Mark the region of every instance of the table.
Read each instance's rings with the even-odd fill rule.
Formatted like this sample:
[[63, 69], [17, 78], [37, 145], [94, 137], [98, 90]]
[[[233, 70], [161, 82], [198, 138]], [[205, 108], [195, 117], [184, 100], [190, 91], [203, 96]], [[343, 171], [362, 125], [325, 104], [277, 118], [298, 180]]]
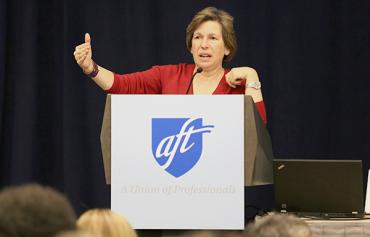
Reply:
[[351, 219], [353, 220], [348, 219], [338, 220], [339, 219], [333, 220], [318, 220], [304, 219], [309, 226], [312, 232], [312, 237], [352, 237], [370, 237], [370, 217], [366, 217], [366, 219], [357, 219], [359, 220]]

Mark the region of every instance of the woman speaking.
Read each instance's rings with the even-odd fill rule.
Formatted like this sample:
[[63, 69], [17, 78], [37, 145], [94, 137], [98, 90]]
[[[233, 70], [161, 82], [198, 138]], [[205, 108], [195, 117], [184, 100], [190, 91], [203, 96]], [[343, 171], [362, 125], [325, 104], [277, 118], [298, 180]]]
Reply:
[[259, 80], [257, 72], [252, 68], [248, 67], [240, 67], [229, 69], [223, 68], [223, 62], [230, 61], [236, 53], [237, 47], [236, 37], [233, 25], [233, 17], [228, 13], [213, 7], [209, 7], [202, 10], [196, 14], [186, 29], [186, 45], [193, 57], [194, 64], [184, 64], [155, 66], [145, 71], [122, 75], [114, 73], [98, 65], [92, 58], [91, 38], [87, 32], [85, 35], [85, 42], [79, 45], [75, 48], [74, 55], [76, 61], [86, 75], [93, 79], [100, 87], [108, 93], [117, 94], [209, 94], [241, 94], [250, 95], [253, 99], [258, 110], [262, 120], [266, 123], [266, 114], [261, 89], [261, 84]]

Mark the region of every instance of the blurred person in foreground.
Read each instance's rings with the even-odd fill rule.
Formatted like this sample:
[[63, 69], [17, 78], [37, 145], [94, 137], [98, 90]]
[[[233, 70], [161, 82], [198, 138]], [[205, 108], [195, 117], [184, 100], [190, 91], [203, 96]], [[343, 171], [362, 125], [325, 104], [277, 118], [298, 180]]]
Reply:
[[0, 236], [13, 237], [51, 237], [62, 231], [75, 229], [76, 217], [74, 210], [65, 196], [52, 188], [35, 184], [27, 184], [19, 186], [5, 188], [0, 193]]
[[109, 209], [93, 209], [87, 211], [80, 216], [77, 221], [77, 226], [78, 230], [86, 232], [94, 235], [98, 237], [138, 237], [136, 232], [125, 218], [117, 213], [114, 212]]
[[66, 231], [60, 232], [53, 237], [101, 237], [99, 236], [94, 235], [81, 231], [73, 230], [75, 231]]
[[191, 230], [189, 231], [185, 231], [182, 235], [181, 233], [181, 237], [244, 237], [244, 232], [241, 230]]
[[304, 221], [293, 215], [273, 213], [256, 219], [255, 222], [250, 223], [247, 227], [245, 232], [247, 237], [311, 237], [311, 232], [308, 225]]

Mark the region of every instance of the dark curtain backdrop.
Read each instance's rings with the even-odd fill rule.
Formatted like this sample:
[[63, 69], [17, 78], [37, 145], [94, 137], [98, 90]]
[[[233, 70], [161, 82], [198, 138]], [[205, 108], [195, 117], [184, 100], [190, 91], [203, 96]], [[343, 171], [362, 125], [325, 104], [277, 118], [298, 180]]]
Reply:
[[74, 61], [73, 55], [74, 47], [84, 41], [84, 32], [89, 32], [92, 38], [93, 58], [101, 65], [116, 72], [125, 73], [146, 69], [153, 65], [192, 62], [192, 58], [185, 46], [185, 29], [195, 13], [205, 7], [212, 5], [230, 12], [234, 17], [239, 46], [237, 56], [227, 67], [247, 65], [256, 68], [263, 84], [263, 91], [268, 114], [268, 128], [271, 134], [275, 157], [280, 158], [349, 159], [360, 159], [364, 161], [365, 180], [370, 166], [370, 101], [369, 97], [370, 81], [370, 2], [366, 0], [346, 1], [331, 0], [295, 1], [238, 0], [232, 1], [174, 1], [132, 0], [100, 1], [58, 0], [42, 1], [0, 0], [0, 145], [0, 187], [28, 182], [37, 182], [50, 185], [66, 193], [78, 212], [94, 207], [108, 207], [110, 200], [110, 187], [105, 185], [99, 138], [105, 100], [105, 93], [83, 74]]

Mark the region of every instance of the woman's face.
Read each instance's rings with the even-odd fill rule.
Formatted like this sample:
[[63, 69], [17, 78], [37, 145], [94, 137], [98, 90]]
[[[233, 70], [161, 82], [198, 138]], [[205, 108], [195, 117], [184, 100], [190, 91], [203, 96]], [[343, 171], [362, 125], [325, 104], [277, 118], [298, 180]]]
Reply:
[[218, 22], [214, 21], [206, 21], [199, 26], [194, 32], [192, 40], [192, 44], [191, 51], [195, 64], [200, 67], [204, 70], [212, 70], [218, 67], [222, 67], [222, 63], [224, 56], [229, 54], [230, 52], [225, 46], [222, 35], [222, 30], [221, 26]]

